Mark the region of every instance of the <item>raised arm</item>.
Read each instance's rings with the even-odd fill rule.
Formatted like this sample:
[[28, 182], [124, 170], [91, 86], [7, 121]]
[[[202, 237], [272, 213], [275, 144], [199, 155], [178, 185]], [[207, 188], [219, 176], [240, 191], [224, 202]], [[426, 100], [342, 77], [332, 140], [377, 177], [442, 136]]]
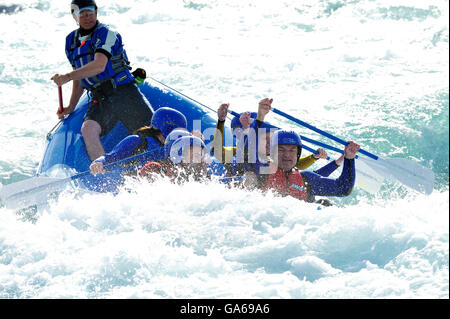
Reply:
[[110, 163], [129, 157], [132, 153], [135, 148], [140, 144], [141, 138], [137, 135], [130, 135], [117, 144], [110, 152], [105, 154], [94, 160], [90, 166], [90, 170], [92, 174], [96, 175], [97, 174], [104, 174], [105, 172], [103, 166]]
[[213, 138], [213, 142], [212, 146], [213, 150], [213, 154], [216, 159], [223, 163], [225, 160], [225, 151], [223, 145], [223, 138], [225, 121], [229, 104], [225, 103], [220, 105], [217, 111], [218, 119], [218, 123], [217, 123]]
[[[344, 153], [344, 166], [341, 175], [336, 179], [332, 179], [324, 177], [314, 172], [305, 171], [301, 173], [304, 178], [308, 188], [312, 196], [346, 196], [350, 195], [353, 189], [356, 175], [354, 158], [357, 151], [359, 150], [360, 146], [353, 142], [351, 140], [345, 148]], [[332, 162], [328, 165], [332, 164], [336, 166], [336, 163]]]

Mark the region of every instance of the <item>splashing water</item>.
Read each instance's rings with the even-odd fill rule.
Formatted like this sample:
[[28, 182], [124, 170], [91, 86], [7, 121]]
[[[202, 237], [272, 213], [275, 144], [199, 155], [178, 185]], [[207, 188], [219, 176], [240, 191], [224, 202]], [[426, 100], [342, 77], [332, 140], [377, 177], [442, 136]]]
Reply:
[[[255, 3], [250, 1], [97, 1], [100, 21], [109, 24], [121, 33], [133, 67], [143, 67], [152, 76], [213, 108], [228, 101], [234, 111], [255, 111], [261, 97], [273, 97], [275, 106], [340, 137], [357, 141], [366, 149], [378, 155], [407, 158], [433, 170], [436, 176], [435, 191], [429, 196], [421, 195], [387, 179], [378, 195], [371, 195], [357, 187], [348, 198], [332, 198], [335, 206], [322, 208], [293, 199], [230, 188], [216, 183], [191, 183], [181, 186], [162, 180], [153, 184], [129, 182], [119, 194], [79, 194], [68, 191], [42, 211], [30, 217], [0, 207], [0, 298], [449, 298], [449, 222], [448, 1], [321, 1]], [[64, 38], [75, 26], [65, 1], [19, 0], [0, 5], [0, 25], [2, 29], [0, 61], [0, 182], [4, 185], [32, 177], [42, 156], [46, 133], [56, 124], [57, 91], [49, 79], [54, 73], [70, 71], [70, 67], [64, 55]], [[321, 138], [273, 114], [266, 119], [276, 125], [295, 128], [304, 135]], [[64, 86], [65, 102], [70, 98], [70, 86]], [[42, 31], [50, 31], [51, 36], [42, 37]]]

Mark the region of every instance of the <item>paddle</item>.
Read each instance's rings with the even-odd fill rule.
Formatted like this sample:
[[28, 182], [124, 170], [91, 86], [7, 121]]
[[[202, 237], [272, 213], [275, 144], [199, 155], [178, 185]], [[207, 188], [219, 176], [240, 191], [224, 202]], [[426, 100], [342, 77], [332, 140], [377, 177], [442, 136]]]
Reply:
[[[337, 142], [341, 144], [345, 145], [349, 144], [345, 141], [328, 133], [313, 126], [305, 122], [291, 116], [275, 108], [270, 109], [275, 113], [284, 117], [290, 120], [311, 130], [316, 132]], [[360, 153], [365, 155], [376, 160], [378, 159], [378, 156], [377, 156], [362, 149], [359, 150]]]
[[[89, 170], [66, 178], [36, 177], [30, 178], [22, 181], [6, 185], [0, 190], [0, 199], [7, 208], [25, 207], [27, 203], [35, 201], [38, 197], [37, 194], [45, 195], [52, 192], [61, 190], [61, 185], [91, 174]], [[104, 166], [104, 168], [110, 170], [125, 163], [142, 158], [158, 150], [159, 146], [146, 152], [136, 155], [108, 164]]]
[[62, 113], [63, 111], [63, 102], [62, 87], [60, 86], [58, 86], [58, 92], [59, 100], [59, 104], [58, 113]]
[[[432, 193], [434, 186], [434, 174], [431, 169], [426, 168], [412, 161], [401, 158], [386, 158], [372, 154], [361, 148], [359, 152], [369, 157], [369, 158], [358, 157], [362, 161], [375, 172], [389, 179], [393, 179], [410, 188], [428, 195]], [[314, 131], [339, 143], [346, 146], [347, 142], [294, 117], [275, 108], [271, 108], [273, 112], [309, 129]]]

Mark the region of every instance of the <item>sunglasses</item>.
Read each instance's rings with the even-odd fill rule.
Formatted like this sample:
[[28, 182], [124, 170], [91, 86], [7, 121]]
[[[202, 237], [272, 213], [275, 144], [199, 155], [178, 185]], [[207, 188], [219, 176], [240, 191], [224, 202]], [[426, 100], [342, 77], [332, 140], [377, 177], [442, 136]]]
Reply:
[[86, 7], [79, 10], [73, 13], [78, 17], [80, 17], [80, 18], [89, 16], [95, 13], [95, 7], [93, 6], [89, 7]]

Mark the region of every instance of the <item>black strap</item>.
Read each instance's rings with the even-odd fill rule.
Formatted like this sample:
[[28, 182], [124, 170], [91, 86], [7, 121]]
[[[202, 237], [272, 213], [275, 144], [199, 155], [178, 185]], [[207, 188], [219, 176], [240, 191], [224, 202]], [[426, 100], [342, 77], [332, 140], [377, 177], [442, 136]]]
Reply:
[[159, 130], [152, 127], [144, 127], [134, 132], [134, 134], [139, 136], [141, 139], [141, 141], [132, 152], [133, 156], [147, 151], [148, 145], [147, 137], [151, 137], [157, 140], [161, 146], [165, 145], [159, 141], [158, 137], [157, 137], [160, 132]]
[[307, 193], [306, 200], [307, 202], [311, 203], [315, 201], [315, 197], [316, 196], [312, 195], [312, 189], [310, 180], [304, 175], [305, 174], [300, 173], [302, 178], [304, 182], [304, 184], [306, 188], [306, 195]]
[[131, 155], [132, 156], [133, 156], [146, 152], [148, 146], [148, 142], [146, 137], [138, 134], [140, 137], [141, 141], [136, 147], [133, 151]]

